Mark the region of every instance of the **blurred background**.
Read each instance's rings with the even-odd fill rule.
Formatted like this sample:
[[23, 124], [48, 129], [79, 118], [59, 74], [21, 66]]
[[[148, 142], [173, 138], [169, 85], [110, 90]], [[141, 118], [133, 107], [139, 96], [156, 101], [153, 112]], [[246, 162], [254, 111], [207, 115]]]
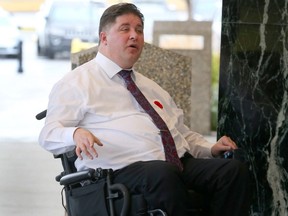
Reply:
[[[70, 54], [95, 45], [98, 41], [98, 21], [104, 9], [111, 4], [125, 1], [109, 0], [105, 1], [71, 0], [73, 2], [45, 0], [0, 0], [0, 123], [0, 146], [2, 150], [0, 156], [0, 215], [43, 216], [65, 215], [61, 205], [60, 187], [53, 179], [61, 170], [61, 162], [53, 159], [52, 155], [44, 151], [37, 143], [38, 136], [44, 121], [36, 121], [35, 115], [46, 108], [48, 101], [48, 95], [54, 83], [71, 69]], [[131, 2], [136, 4], [145, 16], [145, 42], [152, 43], [153, 21], [158, 20], [174, 20], [183, 21], [188, 20], [213, 22], [212, 29], [211, 112], [211, 135], [217, 128], [217, 110], [219, 63], [221, 24], [221, 0], [132, 0], [124, 2]]]

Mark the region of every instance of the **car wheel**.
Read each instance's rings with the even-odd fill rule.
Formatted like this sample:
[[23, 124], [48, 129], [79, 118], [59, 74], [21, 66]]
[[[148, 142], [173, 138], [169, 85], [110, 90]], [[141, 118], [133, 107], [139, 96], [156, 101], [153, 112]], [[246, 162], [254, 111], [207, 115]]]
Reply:
[[55, 52], [51, 50], [48, 49], [46, 55], [47, 53], [47, 57], [50, 59], [54, 59], [55, 57]]
[[43, 48], [41, 48], [39, 41], [38, 39], [37, 41], [37, 55], [40, 56], [44, 56]]

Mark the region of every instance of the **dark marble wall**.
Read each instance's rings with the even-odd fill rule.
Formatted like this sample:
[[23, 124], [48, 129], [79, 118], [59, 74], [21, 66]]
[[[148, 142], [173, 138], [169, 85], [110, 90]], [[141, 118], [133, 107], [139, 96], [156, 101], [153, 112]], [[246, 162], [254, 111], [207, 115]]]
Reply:
[[218, 137], [226, 134], [235, 140], [244, 151], [251, 171], [253, 193], [251, 209], [251, 215], [276, 216], [288, 216], [288, 0], [223, 0], [221, 54], [219, 94], [219, 104]]

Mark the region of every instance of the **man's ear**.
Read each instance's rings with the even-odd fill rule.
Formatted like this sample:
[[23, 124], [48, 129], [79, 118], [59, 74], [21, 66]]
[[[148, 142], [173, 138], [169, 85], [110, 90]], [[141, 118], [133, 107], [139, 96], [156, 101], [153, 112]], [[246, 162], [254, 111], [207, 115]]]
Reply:
[[106, 32], [100, 32], [100, 38], [99, 39], [101, 44], [106, 45], [107, 45], [107, 37]]

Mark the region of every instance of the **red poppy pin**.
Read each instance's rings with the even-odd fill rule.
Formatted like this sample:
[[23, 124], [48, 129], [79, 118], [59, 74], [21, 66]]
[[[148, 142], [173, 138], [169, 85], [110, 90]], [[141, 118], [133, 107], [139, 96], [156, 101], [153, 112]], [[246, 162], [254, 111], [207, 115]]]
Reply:
[[163, 105], [158, 101], [154, 101], [155, 106], [156, 105], [161, 109], [163, 109]]

